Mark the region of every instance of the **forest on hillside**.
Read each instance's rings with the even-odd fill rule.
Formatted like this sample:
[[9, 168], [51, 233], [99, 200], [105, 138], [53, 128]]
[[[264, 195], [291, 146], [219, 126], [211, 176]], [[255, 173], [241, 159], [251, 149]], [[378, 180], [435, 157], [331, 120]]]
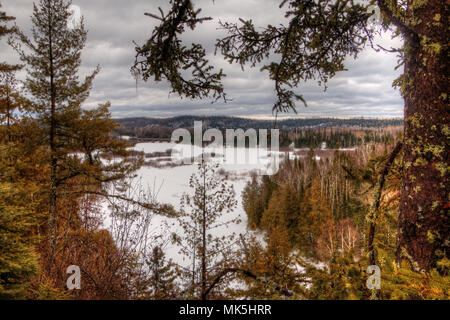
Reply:
[[[220, 130], [224, 130], [228, 128], [240, 128], [246, 130], [250, 128], [259, 129], [269, 129], [273, 127], [273, 120], [262, 120], [246, 118], [219, 116], [202, 117], [200, 116], [179, 116], [168, 118], [146, 118], [142, 117], [136, 118], [119, 118], [113, 119], [122, 125], [122, 130], [130, 130], [129, 136], [134, 130], [154, 127], [181, 128], [188, 128], [192, 126], [195, 121], [202, 121], [205, 128], [216, 128]], [[403, 119], [375, 119], [353, 118], [348, 119], [330, 118], [303, 118], [298, 119], [279, 119], [277, 127], [286, 130], [300, 128], [354, 127], [367, 128], [379, 128], [389, 126], [399, 126], [403, 125]]]
[[[243, 203], [247, 216], [250, 229], [263, 230], [268, 244], [269, 265], [262, 265], [263, 270], [269, 274], [277, 274], [277, 280], [289, 279], [293, 285], [300, 275], [294, 271], [296, 264], [303, 266], [312, 281], [307, 291], [301, 287], [297, 289], [299, 295], [312, 299], [369, 299], [374, 294], [379, 294], [378, 299], [448, 299], [448, 278], [444, 265], [427, 275], [416, 274], [406, 265], [399, 267], [395, 264], [398, 217], [397, 219], [400, 181], [399, 173], [401, 165], [398, 161], [393, 162], [382, 195], [379, 191], [379, 173], [388, 159], [389, 155], [396, 144], [372, 143], [364, 144], [352, 153], [336, 151], [330, 156], [317, 161], [313, 148], [304, 159], [286, 160], [276, 175], [270, 176], [254, 176], [243, 191]], [[376, 293], [366, 287], [367, 267], [372, 265], [369, 240], [376, 249], [376, 260], [382, 271], [381, 276], [382, 290]], [[370, 240], [370, 227], [373, 223], [376, 218], [376, 235]], [[254, 298], [263, 298], [268, 296], [255, 294]]]
[[[388, 133], [402, 129], [402, 120], [390, 119], [333, 119], [313, 119], [279, 120], [276, 127], [281, 131], [280, 146], [289, 146], [293, 140], [297, 148], [318, 148], [324, 141], [330, 148], [346, 148], [373, 141], [377, 142], [390, 139], [382, 129], [386, 128]], [[203, 130], [211, 128], [217, 129], [225, 133], [226, 129], [233, 128], [246, 130], [251, 129], [270, 129], [274, 127], [273, 121], [267, 121], [226, 117], [211, 117], [207, 118], [188, 116], [183, 116], [165, 119], [133, 118], [115, 119], [121, 125], [115, 128], [113, 133], [133, 140], [152, 139], [161, 139], [170, 140], [175, 129], [186, 128], [193, 133], [193, 127], [194, 121], [201, 121]]]
[[[149, 153], [137, 150], [135, 141], [118, 138], [125, 135], [141, 138], [167, 138], [174, 128], [192, 128], [195, 117], [190, 116], [160, 120], [141, 118], [113, 120], [109, 100], [93, 108], [84, 108], [100, 67], [81, 77], [81, 58], [88, 35], [83, 21], [69, 28], [70, 0], [40, 0], [34, 4], [29, 37], [0, 6], [0, 40], [14, 51], [21, 64], [0, 60], [0, 299], [39, 300], [337, 300], [360, 299], [448, 300], [450, 295], [449, 225], [449, 119], [443, 67], [449, 45], [435, 29], [448, 27], [448, 7], [437, 0], [413, 1], [395, 7], [394, 1], [376, 1], [384, 14], [383, 27], [394, 26], [406, 43], [402, 51], [406, 71], [396, 82], [405, 99], [405, 119], [293, 119], [279, 120], [281, 146], [285, 147], [279, 170], [271, 175], [252, 170], [249, 179], [226, 171], [202, 153], [189, 178], [179, 183], [189, 190], [179, 195], [176, 204], [160, 201], [156, 184], [138, 178], [147, 169], [146, 156], [166, 163], [169, 151]], [[292, 19], [288, 26], [269, 26], [261, 31], [250, 21], [241, 21], [242, 25], [224, 23], [228, 36], [217, 41], [217, 49], [228, 62], [254, 66], [265, 58], [282, 55], [282, 62], [264, 65], [275, 85], [274, 114], [295, 109], [295, 101], [306, 102], [292, 89], [305, 79], [325, 82], [343, 68], [344, 56], [357, 56], [361, 46], [370, 40], [367, 7], [349, 1], [291, 1], [281, 1], [280, 9], [287, 5], [286, 17]], [[184, 46], [178, 37], [205, 20], [190, 0], [171, 0], [171, 10], [149, 15], [159, 23], [144, 46], [136, 45], [136, 60], [131, 72], [144, 80], [167, 80], [174, 92], [187, 98], [227, 99], [221, 81], [224, 75], [208, 65], [202, 45]], [[266, 128], [269, 122], [247, 119], [218, 117], [208, 118], [206, 128]], [[234, 180], [245, 181], [242, 193], [237, 193]], [[421, 22], [410, 22], [415, 16], [430, 24], [421, 29]], [[232, 214], [242, 204], [245, 218]], [[233, 232], [244, 220], [247, 232]], [[177, 261], [169, 254], [169, 245], [176, 249]], [[180, 179], [181, 169], [172, 174]], [[426, 82], [423, 74], [434, 79]], [[183, 78], [191, 72], [192, 79]]]

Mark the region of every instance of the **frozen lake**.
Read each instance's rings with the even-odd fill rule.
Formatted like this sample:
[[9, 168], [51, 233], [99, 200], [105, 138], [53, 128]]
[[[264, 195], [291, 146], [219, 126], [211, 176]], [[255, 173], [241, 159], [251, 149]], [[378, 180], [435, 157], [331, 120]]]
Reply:
[[[227, 221], [239, 217], [240, 223], [230, 225], [226, 228], [217, 228], [214, 232], [221, 236], [232, 233], [237, 235], [247, 233], [247, 217], [242, 205], [241, 197], [242, 192], [250, 178], [250, 173], [255, 170], [261, 174], [267, 173], [270, 166], [270, 156], [275, 154], [281, 157], [281, 153], [268, 153], [257, 149], [233, 148], [236, 153], [235, 161], [230, 161], [230, 150], [221, 150], [209, 147], [201, 148], [188, 145], [178, 145], [166, 142], [138, 143], [133, 149], [140, 152], [144, 152], [147, 156], [146, 161], [150, 160], [166, 164], [176, 160], [186, 159], [186, 154], [198, 158], [202, 153], [209, 154], [213, 152], [218, 156], [210, 161], [219, 161], [223, 177], [228, 176], [227, 182], [234, 187], [237, 204], [236, 208], [230, 213], [224, 213], [222, 221]], [[180, 199], [184, 193], [193, 194], [193, 190], [189, 186], [189, 179], [197, 170], [198, 165], [195, 161], [190, 164], [159, 166], [145, 165], [140, 168], [133, 183], [139, 184], [155, 193], [157, 202], [171, 204], [176, 209], [180, 209]], [[186, 265], [179, 253], [179, 248], [168, 240], [173, 232], [180, 234], [181, 230], [176, 220], [161, 216], [153, 215], [150, 225], [152, 235], [162, 235], [158, 241], [164, 243], [164, 248], [168, 258], [181, 265]], [[168, 150], [177, 150], [169, 155]], [[165, 153], [159, 157], [158, 153]]]

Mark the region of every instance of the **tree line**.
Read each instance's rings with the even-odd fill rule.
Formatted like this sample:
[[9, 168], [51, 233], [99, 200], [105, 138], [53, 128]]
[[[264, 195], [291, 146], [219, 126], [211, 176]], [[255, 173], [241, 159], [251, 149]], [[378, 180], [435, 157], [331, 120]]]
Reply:
[[[305, 158], [286, 159], [277, 174], [270, 176], [253, 175], [243, 191], [243, 205], [247, 215], [249, 228], [262, 231], [265, 235], [267, 244], [278, 243], [277, 253], [285, 252], [283, 271], [300, 266], [305, 269], [304, 274], [311, 279], [309, 290], [299, 290], [298, 294], [311, 299], [448, 299], [448, 286], [449, 282], [447, 262], [443, 258], [436, 268], [426, 275], [416, 274], [406, 262], [400, 265], [395, 264], [396, 248], [401, 164], [398, 160], [394, 162], [386, 181], [377, 210], [379, 215], [374, 217], [376, 199], [379, 189], [380, 171], [396, 143], [388, 144], [378, 142], [371, 142], [358, 147], [355, 152], [349, 153], [336, 151], [328, 157], [317, 159], [312, 148]], [[366, 285], [367, 267], [374, 264], [381, 268], [381, 290], [369, 291]], [[376, 224], [376, 234], [370, 247], [370, 227]]]

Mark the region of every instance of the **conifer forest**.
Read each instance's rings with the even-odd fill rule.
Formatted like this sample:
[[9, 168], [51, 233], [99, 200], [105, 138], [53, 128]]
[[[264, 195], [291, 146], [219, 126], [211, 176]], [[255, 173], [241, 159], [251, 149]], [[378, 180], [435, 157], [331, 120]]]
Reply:
[[0, 300], [257, 300], [450, 300], [450, 129], [450, 109], [448, 104], [449, 2], [441, 0], [283, 0], [257, 1], [164, 0], [152, 1], [0, 0]]

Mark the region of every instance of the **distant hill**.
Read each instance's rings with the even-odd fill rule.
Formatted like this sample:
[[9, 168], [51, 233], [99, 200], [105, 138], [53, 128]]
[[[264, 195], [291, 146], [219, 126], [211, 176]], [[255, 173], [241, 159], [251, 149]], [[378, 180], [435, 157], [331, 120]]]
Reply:
[[[195, 121], [203, 121], [203, 128], [215, 128], [222, 130], [229, 128], [234, 129], [240, 128], [245, 130], [249, 128], [260, 129], [269, 129], [274, 127], [274, 121], [222, 116], [200, 117], [202, 116], [179, 116], [170, 118], [152, 118], [142, 117], [113, 119], [126, 128], [149, 128], [153, 127], [180, 128], [188, 128], [192, 127]], [[340, 127], [378, 128], [390, 126], [399, 126], [403, 125], [403, 119], [375, 119], [353, 118], [349, 119], [329, 118], [309, 118], [305, 119], [279, 119], [277, 123], [277, 128], [286, 130], [297, 128]]]

